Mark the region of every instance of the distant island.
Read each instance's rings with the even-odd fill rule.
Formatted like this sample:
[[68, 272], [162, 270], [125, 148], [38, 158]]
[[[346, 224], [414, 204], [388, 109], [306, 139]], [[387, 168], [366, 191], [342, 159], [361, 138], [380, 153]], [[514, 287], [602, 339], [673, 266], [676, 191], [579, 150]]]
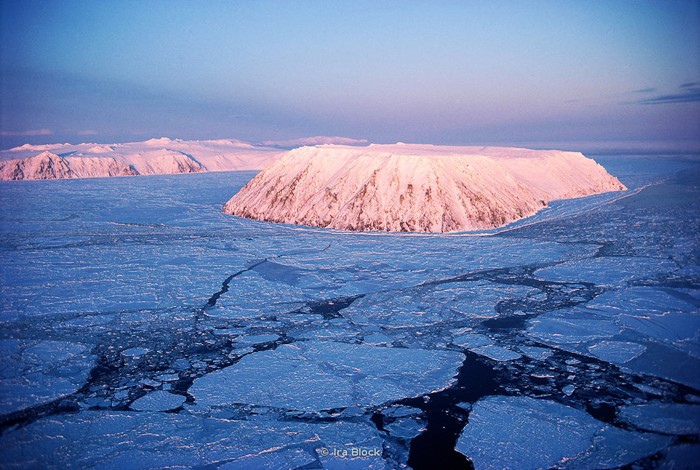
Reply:
[[211, 171], [229, 171], [258, 170], [268, 165], [282, 154], [282, 149], [271, 146], [257, 146], [237, 140], [218, 140], [190, 141], [159, 138], [140, 142], [109, 144], [84, 143], [80, 144], [66, 144], [25, 145], [0, 152], [0, 180], [20, 180], [81, 178], [192, 173]]
[[354, 231], [426, 232], [452, 232], [495, 228], [534, 214], [552, 201], [626, 189], [624, 185], [596, 162], [577, 152], [498, 147], [466, 147], [399, 144], [389, 145], [374, 144], [363, 147], [336, 145], [322, 145], [291, 150], [254, 178], [225, 204], [223, 213], [252, 219]]

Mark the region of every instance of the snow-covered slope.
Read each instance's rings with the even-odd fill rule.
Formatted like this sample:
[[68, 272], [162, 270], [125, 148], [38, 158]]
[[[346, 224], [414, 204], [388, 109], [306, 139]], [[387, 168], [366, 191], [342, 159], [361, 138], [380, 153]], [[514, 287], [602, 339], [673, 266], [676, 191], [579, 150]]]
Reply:
[[139, 142], [107, 145], [90, 143], [72, 144], [25, 145], [0, 152], [0, 179], [49, 179], [141, 175], [189, 173], [207, 171], [232, 171], [261, 169], [273, 162], [282, 153], [279, 149], [260, 147], [234, 140], [196, 141], [184, 141], [161, 138]]
[[0, 179], [5, 180], [38, 179], [55, 179], [137, 175], [136, 171], [126, 164], [107, 157], [103, 158], [89, 157], [84, 158], [70, 157], [61, 157], [48, 151], [45, 151], [35, 156], [17, 160], [12, 160], [5, 162], [0, 162]]
[[446, 232], [494, 228], [535, 213], [552, 200], [626, 189], [624, 185], [593, 160], [575, 152], [545, 151], [496, 147], [452, 147], [425, 145], [373, 145], [366, 147], [325, 145], [292, 150], [252, 180], [223, 207], [225, 213], [254, 219], [360, 231], [391, 231]]

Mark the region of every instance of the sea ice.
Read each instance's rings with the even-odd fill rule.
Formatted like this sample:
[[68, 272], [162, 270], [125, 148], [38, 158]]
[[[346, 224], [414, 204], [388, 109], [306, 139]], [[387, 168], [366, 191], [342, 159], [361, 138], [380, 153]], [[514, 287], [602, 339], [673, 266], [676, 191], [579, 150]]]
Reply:
[[552, 356], [553, 353], [551, 349], [539, 347], [531, 346], [519, 346], [518, 349], [525, 355], [530, 358], [537, 360], [544, 360]]
[[548, 280], [572, 282], [586, 282], [613, 287], [625, 286], [627, 282], [651, 276], [674, 269], [676, 265], [672, 260], [635, 257], [599, 257], [572, 261], [541, 269], [535, 272], [535, 275], [542, 279]]
[[523, 356], [518, 353], [506, 348], [495, 345], [488, 345], [469, 349], [476, 353], [482, 355], [499, 362], [504, 361], [508, 361], [518, 359]]
[[686, 312], [693, 305], [677, 296], [679, 295], [672, 295], [668, 292], [660, 289], [648, 287], [630, 287], [628, 288], [616, 289], [605, 292], [590, 302], [587, 307], [599, 315], [612, 316], [617, 316], [624, 313], [628, 315], [641, 317], [651, 315], [661, 315], [672, 312]]
[[614, 336], [620, 332], [621, 328], [612, 319], [581, 315], [569, 316], [558, 313], [542, 315], [531, 321], [528, 330], [528, 334], [535, 338], [547, 343], [562, 344], [570, 343], [575, 344]]
[[[460, 450], [480, 433], [477, 468], [499, 457], [498, 443], [515, 443], [514, 459], [545, 466], [560, 456], [555, 448], [562, 439], [564, 451], [586, 447], [560, 467], [594, 468], [695, 463], [698, 419], [692, 406], [700, 406], [697, 267], [697, 171], [683, 173], [687, 186], [670, 185], [659, 177], [698, 165], [688, 160], [650, 159], [609, 157], [607, 161], [633, 191], [559, 202], [518, 225], [481, 233], [441, 235], [347, 233], [234, 218], [220, 213], [221, 203], [251, 178], [254, 172], [32, 182], [0, 182], [0, 352], [4, 353], [0, 369], [0, 462], [9, 467], [212, 467], [403, 468], [409, 457], [433, 459], [417, 442], [452, 442], [464, 428]], [[498, 362], [471, 352], [480, 349], [528, 357]], [[544, 445], [533, 440], [539, 427], [547, 431]], [[353, 448], [366, 450], [364, 457], [351, 458]], [[562, 431], [549, 447], [551, 429]], [[484, 399], [502, 391], [510, 396]], [[639, 192], [639, 184], [656, 184]]]
[[400, 293], [389, 290], [371, 293], [357, 300], [343, 311], [344, 315], [355, 323], [363, 325], [380, 325], [392, 328], [399, 328], [407, 326], [423, 326], [454, 323], [465, 324], [478, 324], [484, 319], [498, 317], [495, 307], [498, 302], [510, 298], [520, 298], [536, 291], [532, 288], [520, 286], [503, 286], [491, 282], [475, 281], [433, 286], [428, 285], [407, 289]]
[[626, 363], [642, 354], [646, 349], [646, 347], [637, 343], [618, 341], [601, 341], [587, 348], [591, 353], [602, 360], [620, 365]]
[[692, 469], [697, 468], [698, 458], [700, 454], [700, 444], [680, 444], [670, 447], [659, 467], [660, 469], [667, 470]]
[[451, 382], [464, 358], [462, 354], [450, 351], [434, 351], [417, 349], [391, 348], [333, 342], [311, 341], [279, 346], [276, 350], [260, 352], [246, 356], [236, 364], [197, 379], [189, 391], [199, 403], [208, 406], [235, 404], [248, 404], [285, 409], [313, 411], [354, 406], [377, 405], [407, 397], [412, 397], [444, 388]]
[[145, 354], [149, 351], [149, 349], [141, 347], [132, 347], [134, 348], [129, 348], [123, 351], [122, 352], [123, 355], [130, 357], [137, 357], [141, 356]]
[[617, 321], [625, 327], [663, 343], [672, 345], [683, 352], [694, 353], [697, 357], [700, 352], [700, 316], [695, 312], [674, 312], [673, 314], [647, 315], [640, 316], [623, 314], [618, 317]]
[[585, 413], [551, 401], [539, 400], [527, 397], [507, 397], [491, 396], [477, 402], [469, 416], [469, 421], [458, 441], [456, 449], [472, 460], [476, 469], [487, 468], [518, 468], [523, 469], [552, 467], [574, 457], [587, 449], [591, 444], [594, 436], [601, 426], [591, 417]]
[[597, 469], [618, 468], [645, 457], [654, 454], [671, 443], [671, 439], [666, 437], [647, 433], [634, 433], [610, 426], [604, 426], [593, 439], [592, 445], [583, 454], [579, 454], [574, 460], [562, 466], [568, 469], [579, 469], [584, 470], [593, 468]]
[[138, 411], [166, 411], [175, 409], [181, 406], [185, 402], [185, 397], [164, 391], [154, 391], [134, 401], [130, 406], [130, 408]]
[[695, 405], [671, 403], [647, 403], [638, 405], [630, 405], [622, 407], [618, 415], [621, 420], [628, 422], [641, 429], [668, 434], [684, 435], [685, 434], [700, 434], [700, 405]]
[[88, 347], [82, 344], [62, 341], [45, 340], [41, 341], [32, 340], [0, 339], [0, 355], [3, 359], [0, 368], [0, 414], [6, 414], [32, 406], [51, 401], [71, 393], [80, 388], [87, 378], [94, 361]]
[[251, 345], [272, 342], [278, 340], [279, 336], [275, 334], [261, 334], [259, 335], [248, 335], [240, 336], [235, 339], [235, 342], [244, 345]]
[[517, 397], [490, 396], [482, 399], [475, 404], [469, 416], [469, 420], [458, 441], [456, 449], [471, 459], [476, 469], [503, 468], [529, 469], [558, 467], [573, 468], [601, 468], [618, 467], [654, 453], [669, 443], [668, 438], [634, 433], [618, 429], [596, 420], [586, 413], [552, 401], [521, 396]]
[[456, 336], [452, 339], [452, 343], [460, 347], [470, 349], [486, 346], [493, 344], [493, 340], [486, 336], [482, 334], [476, 333], [469, 333], [467, 334], [463, 334]]
[[[102, 412], [84, 412], [64, 415], [34, 423], [10, 432], [12, 439], [0, 448], [0, 457], [8, 468], [32, 466], [40, 468], [59, 469], [68, 467], [118, 469], [173, 468], [226, 465], [230, 468], [288, 468], [295, 462], [301, 465], [313, 464], [318, 468], [366, 468], [387, 469], [391, 467], [382, 457], [383, 443], [378, 431], [372, 425], [337, 422], [310, 423], [287, 421], [283, 422], [252, 416], [244, 420], [235, 420], [162, 413], [154, 420], [154, 413]], [[353, 449], [364, 450], [364, 455], [353, 455]]]

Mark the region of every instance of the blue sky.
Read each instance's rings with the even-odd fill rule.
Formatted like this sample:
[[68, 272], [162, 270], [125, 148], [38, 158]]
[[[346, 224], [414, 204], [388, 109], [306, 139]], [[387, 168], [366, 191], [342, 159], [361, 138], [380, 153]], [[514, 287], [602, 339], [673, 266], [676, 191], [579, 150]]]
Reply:
[[700, 1], [363, 1], [43, 1], [0, 1], [0, 140], [3, 148], [27, 142], [132, 141], [158, 136], [188, 139], [231, 138], [259, 141], [318, 135], [339, 135], [379, 142], [405, 141], [444, 144], [497, 144], [569, 148], [700, 149]]

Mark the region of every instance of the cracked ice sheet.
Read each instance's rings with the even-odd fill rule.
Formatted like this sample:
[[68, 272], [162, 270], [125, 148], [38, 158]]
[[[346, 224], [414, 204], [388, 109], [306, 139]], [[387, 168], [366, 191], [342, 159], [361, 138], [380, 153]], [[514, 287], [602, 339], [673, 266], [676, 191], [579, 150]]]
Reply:
[[626, 328], [637, 332], [661, 343], [670, 345], [679, 350], [696, 358], [700, 358], [700, 315], [695, 312], [680, 312], [654, 316], [650, 315], [642, 318], [636, 316], [622, 315], [618, 316], [618, 322]]
[[185, 397], [180, 395], [176, 395], [163, 390], [159, 391], [153, 391], [134, 401], [130, 406], [131, 409], [139, 411], [166, 411], [176, 409], [184, 403]]
[[392, 328], [402, 328], [408, 326], [422, 326], [440, 324], [448, 324], [457, 322], [461, 325], [478, 323], [485, 319], [496, 317], [495, 305], [500, 301], [510, 298], [520, 298], [538, 291], [532, 288], [519, 286], [509, 286], [488, 282], [478, 282], [453, 283], [434, 286], [420, 286], [399, 292], [389, 291], [370, 294], [356, 301], [343, 311], [343, 315], [354, 323], [362, 325], [380, 325]]
[[640, 344], [636, 343], [620, 341], [601, 341], [587, 348], [590, 352], [601, 360], [620, 365], [624, 364], [639, 356], [646, 351], [646, 347]]
[[680, 292], [676, 295], [672, 295], [676, 290], [647, 287], [632, 287], [612, 290], [605, 292], [588, 303], [587, 307], [599, 315], [606, 316], [616, 316], [623, 314], [642, 317], [650, 315], [661, 315], [673, 312], [686, 312], [696, 310], [697, 306], [681, 299], [678, 295], [685, 296], [684, 292]]
[[[228, 468], [288, 468], [316, 463], [315, 468], [367, 468], [382, 469], [393, 467], [381, 458], [382, 440], [376, 428], [368, 424], [335, 422], [331, 423], [309, 423], [281, 422], [253, 416], [241, 421], [162, 413], [155, 419], [153, 413], [97, 412], [83, 412], [45, 419], [7, 433], [0, 451], [0, 457], [5, 468], [97, 468], [101, 469], [191, 467], [213, 464]], [[379, 455], [351, 456], [352, 448], [370, 450]]]
[[[622, 328], [612, 319], [598, 316], [587, 312], [585, 308], [572, 308], [574, 309], [561, 310], [541, 315], [534, 319], [529, 321], [529, 326], [526, 333], [535, 339], [551, 345], [579, 345], [605, 338], [610, 338], [621, 332]], [[577, 347], [573, 350], [578, 352], [583, 347]]]
[[[560, 244], [542, 241], [482, 237], [399, 234], [360, 234], [281, 225], [275, 225], [278, 235], [270, 242], [263, 239], [255, 239], [255, 250], [274, 263], [285, 266], [286, 273], [281, 269], [277, 272], [260, 272], [270, 280], [290, 283], [316, 298], [358, 295], [390, 289], [402, 289], [433, 280], [442, 279], [473, 271], [514, 266], [524, 264], [565, 260], [574, 257], [591, 255], [596, 249], [594, 245], [575, 244]], [[304, 250], [298, 250], [302, 234]], [[265, 247], [257, 246], [261, 242], [270, 244]], [[317, 274], [316, 279], [308, 275], [312, 273]], [[431, 248], [426, 250], [426, 242]], [[292, 256], [284, 253], [297, 253]], [[263, 264], [262, 271], [267, 271]]]
[[669, 273], [678, 267], [672, 260], [665, 259], [638, 257], [624, 257], [606, 257], [590, 258], [562, 263], [555, 266], [538, 269], [534, 274], [540, 279], [562, 282], [587, 282], [607, 286], [622, 286], [629, 281], [653, 277], [661, 273]]
[[310, 341], [281, 346], [274, 350], [255, 353], [244, 357], [238, 363], [195, 380], [189, 391], [200, 405], [213, 406], [236, 404], [247, 404], [291, 410], [316, 411], [353, 406], [377, 405], [407, 397], [413, 397], [445, 388], [451, 383], [464, 359], [464, 354], [450, 351], [379, 347], [335, 342]]
[[504, 468], [530, 469], [563, 466], [570, 468], [607, 468], [620, 466], [656, 452], [670, 443], [667, 437], [623, 431], [596, 420], [586, 413], [552, 401], [521, 397], [490, 396], [479, 400], [473, 407], [467, 424], [459, 438], [456, 449], [472, 460], [475, 469]]
[[[452, 344], [469, 350], [475, 353], [489, 358], [493, 360], [501, 362], [513, 360], [522, 357], [522, 355], [510, 349], [496, 345], [492, 339], [485, 335], [470, 332], [465, 334], [460, 334], [452, 339]], [[461, 329], [456, 331], [459, 332], [464, 331]]]
[[605, 293], [592, 301], [588, 306], [590, 310], [601, 316], [613, 318], [622, 326], [629, 330], [635, 331], [653, 341], [671, 346], [687, 354], [700, 358], [700, 317], [697, 313], [697, 307], [690, 302], [680, 299], [686, 295], [671, 289], [662, 290], [653, 288], [641, 287], [634, 287]]
[[700, 366], [700, 320], [695, 306], [673, 294], [676, 290], [645, 287], [620, 288], [604, 293], [590, 302], [584, 307], [577, 307], [544, 314], [529, 322], [528, 335], [552, 346], [605, 360], [637, 373], [643, 373], [673, 380], [696, 388], [700, 386], [700, 376], [695, 372]]
[[0, 356], [3, 360], [0, 364], [0, 415], [14, 412], [25, 408], [54, 400], [78, 390], [85, 382], [94, 363], [94, 359], [86, 345], [62, 341], [46, 341], [3, 339], [0, 343]]
[[[604, 360], [636, 373], [643, 373], [676, 381], [695, 388], [700, 387], [700, 376], [695, 372], [700, 366], [700, 360], [691, 354], [696, 351], [698, 331], [696, 326], [698, 319], [696, 315], [682, 312], [663, 315], [649, 315], [645, 318], [622, 315], [601, 315], [601, 308], [576, 307], [543, 314], [528, 322], [527, 335], [545, 344], [564, 350]], [[666, 338], [673, 338], [678, 340], [672, 343]]]
[[[231, 268], [216, 266], [221, 262], [210, 256], [202, 256], [202, 248], [196, 240], [178, 240], [156, 234], [161, 238], [157, 243], [118, 241], [96, 241], [94, 245], [39, 251], [14, 252], [8, 266], [3, 268], [7, 279], [2, 288], [3, 303], [0, 307], [3, 319], [28, 317], [33, 319], [42, 316], [79, 316], [87, 312], [120, 312], [129, 310], [163, 308], [191, 305], [194, 299], [202, 299], [198, 303], [205, 303], [212, 290], [212, 277], [224, 279]], [[22, 272], [14, 271], [23, 268]]]
[[656, 432], [675, 435], [700, 434], [700, 405], [696, 405], [669, 403], [645, 403], [647, 404], [623, 406], [618, 413], [618, 418], [631, 424], [641, 429]]
[[313, 299], [299, 287], [279, 282], [272, 282], [265, 279], [256, 272], [245, 272], [233, 279], [229, 286], [229, 291], [218, 300], [215, 307], [207, 310], [208, 314], [219, 318], [234, 319], [257, 318], [267, 315], [275, 315], [289, 312], [299, 308], [308, 300]]
[[[433, 279], [442, 279], [460, 272], [517, 266], [534, 262], [547, 262], [570, 259], [575, 256], [586, 256], [594, 254], [597, 249], [596, 245], [583, 245], [561, 244], [545, 241], [435, 234], [357, 233], [296, 227], [293, 234], [286, 234], [287, 226], [276, 225], [282, 236], [274, 239], [274, 244], [270, 245], [263, 257], [277, 257], [273, 261], [316, 272], [349, 271], [359, 275], [387, 272], [385, 288], [398, 288], [413, 284], [416, 276]], [[330, 244], [328, 249], [306, 254], [299, 250], [299, 255], [285, 256], [285, 250], [290, 251], [300, 245], [299, 240], [301, 234], [308, 243], [301, 246], [309, 248], [321, 248]]]

